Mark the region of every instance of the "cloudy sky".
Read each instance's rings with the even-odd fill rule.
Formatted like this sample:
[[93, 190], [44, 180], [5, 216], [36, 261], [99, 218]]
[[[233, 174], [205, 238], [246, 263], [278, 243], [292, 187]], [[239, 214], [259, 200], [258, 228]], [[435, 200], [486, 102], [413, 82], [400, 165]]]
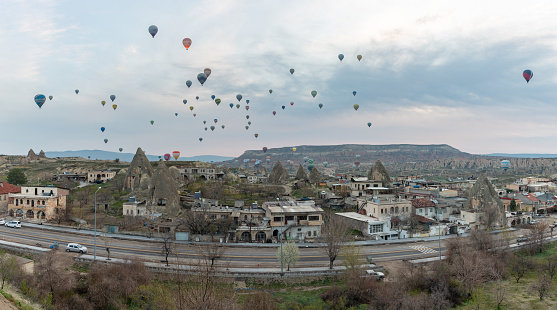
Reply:
[[[132, 152], [140, 145], [146, 153], [158, 155], [178, 149], [185, 156], [208, 154], [238, 156], [245, 150], [300, 145], [349, 144], [448, 144], [466, 152], [480, 154], [497, 152], [518, 153], [557, 153], [557, 25], [555, 1], [366, 1], [259, 1], [206, 0], [190, 1], [23, 1], [3, 0], [0, 15], [0, 95], [0, 113], [4, 133], [0, 138], [0, 154], [26, 154], [29, 149], [51, 151], [91, 149]], [[39, 109], [33, 99], [37, 93], [55, 97]], [[213, 71], [202, 87], [196, 77], [206, 67]], [[526, 68], [534, 71], [534, 78], [527, 84], [521, 75]], [[240, 109], [228, 107], [239, 93], [243, 96]], [[149, 25], [158, 25], [159, 31], [154, 39], [148, 33]], [[194, 41], [188, 51], [181, 43], [186, 36]], [[114, 93], [118, 109], [113, 111], [109, 97]], [[218, 107], [211, 98], [213, 94], [222, 101]], [[310, 94], [313, 89], [319, 93], [314, 99]], [[345, 57], [342, 63], [337, 57], [341, 52]], [[194, 83], [187, 89], [187, 79]], [[217, 129], [205, 131], [212, 124]], [[243, 127], [252, 122], [248, 130]]]

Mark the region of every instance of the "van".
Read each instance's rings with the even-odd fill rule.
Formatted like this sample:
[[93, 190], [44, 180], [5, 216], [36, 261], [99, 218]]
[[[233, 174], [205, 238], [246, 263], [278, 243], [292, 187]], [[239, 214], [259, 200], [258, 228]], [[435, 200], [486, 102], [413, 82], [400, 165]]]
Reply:
[[5, 223], [6, 228], [7, 227], [16, 228], [21, 228], [21, 222], [19, 221], [9, 221]]

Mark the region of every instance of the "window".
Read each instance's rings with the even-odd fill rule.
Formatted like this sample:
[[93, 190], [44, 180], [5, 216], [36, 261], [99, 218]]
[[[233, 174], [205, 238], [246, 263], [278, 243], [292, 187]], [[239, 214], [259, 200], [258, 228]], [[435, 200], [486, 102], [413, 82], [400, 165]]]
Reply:
[[308, 237], [311, 237], [311, 231], [308, 231]]
[[383, 209], [381, 209], [381, 214], [383, 214]]
[[320, 217], [318, 216], [309, 216], [309, 221], [319, 221]]
[[281, 221], [281, 217], [274, 217], [273, 221], [276, 222], [280, 222]]
[[227, 219], [228, 217], [228, 215], [221, 215], [221, 219]]
[[303, 220], [303, 221], [307, 220], [307, 216], [305, 215], [303, 216], [298, 216], [298, 220]]
[[217, 215], [215, 214], [211, 214], [210, 217], [212, 220], [216, 220], [217, 219]]
[[129, 210], [130, 209], [126, 210], [126, 214], [129, 215]]
[[373, 224], [369, 226], [369, 230], [370, 234], [383, 232], [383, 225], [381, 224]]

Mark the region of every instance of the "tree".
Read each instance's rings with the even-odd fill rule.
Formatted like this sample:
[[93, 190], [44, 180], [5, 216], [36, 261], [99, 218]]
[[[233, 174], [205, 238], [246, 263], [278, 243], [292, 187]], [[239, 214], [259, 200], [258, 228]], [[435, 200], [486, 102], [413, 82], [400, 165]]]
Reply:
[[212, 268], [214, 265], [215, 261], [223, 257], [224, 254], [226, 249], [221, 245], [217, 243], [206, 243], [208, 244], [202, 245], [198, 248], [198, 252], [206, 261], [210, 261], [210, 267]]
[[362, 254], [362, 250], [360, 246], [355, 245], [355, 243], [349, 243], [341, 248], [340, 256], [341, 256], [343, 264], [347, 270], [358, 268], [362, 266], [364, 262]]
[[530, 233], [529, 243], [530, 247], [530, 251], [532, 254], [537, 253], [542, 253], [544, 249], [546, 243], [545, 236], [547, 229], [548, 231], [549, 225], [545, 221], [541, 221], [535, 224], [534, 224], [529, 227]]
[[547, 296], [553, 285], [553, 284], [549, 276], [544, 272], [539, 275], [538, 279], [529, 286], [529, 290], [534, 293], [537, 293], [540, 299], [541, 302], [545, 296]]
[[323, 224], [321, 236], [322, 240], [325, 245], [322, 249], [325, 251], [329, 259], [329, 265], [330, 269], [333, 269], [333, 265], [335, 260], [339, 254], [341, 248], [345, 245], [348, 240], [347, 228], [348, 228], [345, 222], [337, 216], [330, 215], [327, 221]]
[[282, 254], [280, 246], [277, 250], [277, 259], [278, 259], [280, 263], [281, 261], [287, 265], [287, 271], [289, 271], [291, 265], [295, 265], [299, 259], [300, 255], [298, 246], [293, 242], [288, 242], [283, 244], [282, 249]]
[[529, 271], [533, 268], [533, 264], [531, 260], [531, 259], [528, 258], [523, 256], [519, 256], [515, 255], [511, 259], [509, 263], [509, 272], [515, 279], [517, 284], [518, 282], [519, 284], [519, 280]]
[[513, 198], [510, 203], [510, 208], [511, 212], [512, 212], [516, 211], [517, 207], [517, 205], [515, 199]]
[[174, 246], [174, 241], [171, 234], [170, 233], [166, 233], [164, 234], [163, 234], [161, 239], [162, 243], [162, 253], [165, 257], [165, 260], [162, 262], [165, 262], [167, 267], [169, 264], [168, 258], [170, 254], [174, 253], [174, 249], [175, 245]]
[[27, 183], [27, 179], [22, 168], [14, 168], [9, 171], [9, 172], [7, 176], [7, 182], [11, 184], [18, 185], [26, 184]]
[[3, 253], [1, 257], [0, 258], [0, 275], [2, 283], [1, 285], [1, 289], [4, 289], [4, 285], [7, 280], [11, 280], [17, 270], [17, 264], [15, 258], [9, 254]]

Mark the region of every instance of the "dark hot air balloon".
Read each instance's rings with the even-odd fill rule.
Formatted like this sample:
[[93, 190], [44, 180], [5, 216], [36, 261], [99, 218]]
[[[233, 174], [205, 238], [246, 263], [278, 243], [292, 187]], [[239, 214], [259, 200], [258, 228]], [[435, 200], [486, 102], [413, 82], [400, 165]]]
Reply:
[[102, 133], [103, 132], [105, 131], [105, 127], [102, 127], [100, 128]]
[[200, 82], [202, 86], [204, 86], [202, 85], [206, 82], [207, 78], [207, 75], [204, 73], [199, 73], [197, 76], [198, 81]]
[[149, 32], [152, 36], [154, 38], [158, 31], [158, 27], [154, 25], [151, 25], [148, 29]]
[[290, 72], [293, 76], [293, 73], [296, 71], [292, 68], [291, 67]]
[[44, 104], [46, 100], [46, 99], [45, 95], [41, 94], [37, 94], [34, 98], [35, 103], [41, 108]]
[[338, 57], [341, 62], [344, 58], [344, 55], [343, 54], [339, 54]]
[[191, 80], [187, 80], [186, 83], [187, 87], [190, 88], [192, 84], [192, 81]]
[[112, 102], [115, 100], [116, 96], [114, 95], [110, 95], [110, 98]]
[[528, 83], [531, 78], [532, 80], [533, 74], [534, 73], [530, 70], [524, 70], [523, 75], [523, 76], [527, 82]]

